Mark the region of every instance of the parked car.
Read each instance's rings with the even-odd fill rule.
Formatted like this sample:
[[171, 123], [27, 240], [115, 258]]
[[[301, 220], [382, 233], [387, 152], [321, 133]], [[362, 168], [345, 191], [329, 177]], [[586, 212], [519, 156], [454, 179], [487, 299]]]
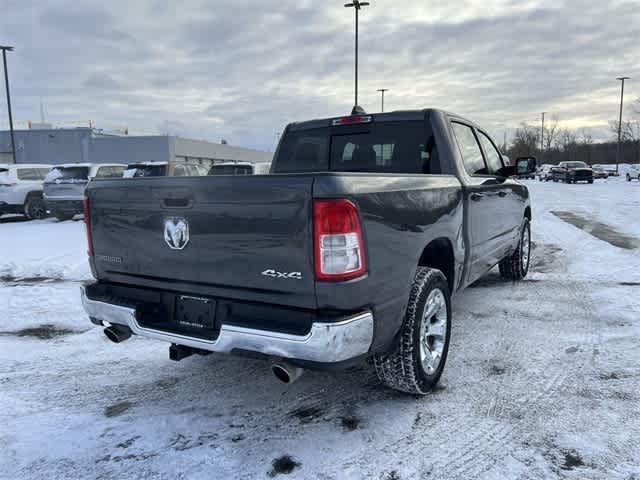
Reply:
[[577, 161], [570, 162], [560, 162], [558, 166], [552, 168], [552, 176], [554, 182], [576, 183], [581, 181], [585, 181], [589, 183], [593, 183], [593, 171], [585, 162]]
[[216, 163], [211, 166], [208, 171], [208, 175], [253, 175], [268, 174], [272, 164], [268, 162], [248, 163], [250, 162], [222, 162], [220, 163]]
[[548, 164], [544, 164], [537, 170], [536, 175], [537, 179], [540, 181], [548, 181], [552, 180], [552, 169], [555, 165]]
[[172, 360], [213, 351], [262, 357], [271, 361], [274, 374], [285, 383], [295, 380], [305, 368], [341, 368], [370, 358], [382, 383], [410, 394], [425, 394], [438, 382], [448, 354], [452, 319], [451, 296], [499, 265], [500, 274], [510, 281], [525, 278], [529, 267], [531, 207], [527, 188], [512, 177], [532, 173], [536, 167], [531, 158], [517, 159], [514, 166], [505, 166], [497, 146], [484, 129], [459, 116], [438, 109], [349, 116], [289, 124], [282, 137], [269, 175], [224, 175], [201, 178], [97, 179], [88, 185], [86, 201], [89, 260], [95, 280], [81, 286], [82, 305], [93, 323], [104, 326], [107, 337], [118, 343], [135, 334], [169, 342]]
[[640, 181], [640, 164], [635, 164], [637, 165], [631, 165], [626, 174], [626, 178], [629, 182], [633, 179]]
[[48, 210], [59, 220], [68, 220], [79, 214], [83, 213], [83, 202], [85, 188], [92, 178], [121, 178], [126, 165], [118, 164], [103, 164], [75, 163], [54, 166], [44, 179], [43, 197]]
[[594, 166], [592, 167], [593, 173], [593, 178], [596, 179], [604, 179], [608, 178], [609, 174], [605, 169], [601, 167]]
[[0, 215], [7, 214], [19, 214], [24, 215], [29, 219], [37, 219], [44, 218], [47, 213], [42, 194], [43, 186], [43, 181], [52, 166], [40, 164], [0, 164]]

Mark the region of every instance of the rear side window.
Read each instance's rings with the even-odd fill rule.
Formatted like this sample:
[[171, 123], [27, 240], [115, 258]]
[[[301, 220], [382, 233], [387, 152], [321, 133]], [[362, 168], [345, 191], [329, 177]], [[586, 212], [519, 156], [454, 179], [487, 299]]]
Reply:
[[486, 157], [487, 166], [490, 174], [495, 174], [501, 170], [503, 166], [502, 160], [500, 154], [490, 139], [482, 132], [478, 132], [480, 141], [484, 150]]
[[17, 170], [17, 176], [19, 180], [32, 181], [39, 181], [44, 179], [49, 170], [40, 168], [21, 168]]
[[478, 175], [487, 174], [487, 169], [485, 165], [481, 150], [471, 127], [457, 122], [452, 122], [452, 127], [462, 158], [465, 169], [469, 175]]

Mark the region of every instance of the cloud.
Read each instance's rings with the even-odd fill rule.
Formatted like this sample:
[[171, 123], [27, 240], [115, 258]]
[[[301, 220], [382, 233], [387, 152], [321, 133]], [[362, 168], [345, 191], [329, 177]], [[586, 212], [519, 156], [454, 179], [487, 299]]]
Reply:
[[[91, 119], [99, 126], [128, 125], [131, 133], [158, 133], [167, 123], [183, 134], [261, 148], [273, 148], [276, 136], [288, 122], [347, 113], [353, 104], [353, 11], [345, 9], [340, 2], [283, 1], [279, 2], [190, 0], [180, 3], [159, 0], [117, 1], [92, 5], [65, 0], [54, 0], [39, 9], [14, 0], [7, 0], [9, 14], [0, 16], [0, 42], [17, 46], [9, 56], [14, 118], [22, 122], [39, 117], [39, 98], [43, 96], [51, 122]], [[379, 110], [378, 87], [390, 88], [385, 97], [386, 109], [440, 107], [465, 115], [488, 128], [499, 140], [522, 122], [536, 123], [542, 110], [555, 114], [569, 126], [585, 125], [601, 138], [607, 138], [607, 122], [616, 116], [620, 88], [614, 77], [624, 73], [640, 80], [638, 30], [640, 12], [635, 1], [488, 0], [481, 2], [454, 1], [406, 4], [390, 0], [377, 0], [361, 12], [359, 102], [369, 111]], [[640, 90], [632, 80], [627, 85], [627, 100], [640, 96]], [[0, 129], [6, 125], [5, 115], [0, 113]], [[6, 108], [2, 97], [0, 112]]]

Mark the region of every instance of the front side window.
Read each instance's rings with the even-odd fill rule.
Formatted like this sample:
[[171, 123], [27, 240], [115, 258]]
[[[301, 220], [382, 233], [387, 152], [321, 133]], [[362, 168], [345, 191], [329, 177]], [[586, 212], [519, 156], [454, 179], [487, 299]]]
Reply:
[[457, 122], [452, 122], [452, 127], [462, 158], [465, 169], [469, 175], [483, 175], [488, 173], [482, 154], [482, 152], [471, 127]]
[[492, 142], [487, 135], [482, 132], [478, 132], [480, 141], [484, 150], [486, 157], [486, 161], [489, 173], [492, 174], [497, 174], [503, 167], [502, 159], [500, 154]]

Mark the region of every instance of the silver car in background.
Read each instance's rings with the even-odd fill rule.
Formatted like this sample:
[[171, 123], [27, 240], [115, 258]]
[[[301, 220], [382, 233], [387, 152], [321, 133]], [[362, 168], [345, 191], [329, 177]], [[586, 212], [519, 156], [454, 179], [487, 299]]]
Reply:
[[85, 189], [90, 180], [94, 178], [113, 178], [122, 177], [126, 166], [121, 164], [101, 164], [78, 163], [54, 166], [44, 179], [43, 197], [48, 210], [60, 221], [72, 219], [75, 215], [83, 213], [83, 202]]

